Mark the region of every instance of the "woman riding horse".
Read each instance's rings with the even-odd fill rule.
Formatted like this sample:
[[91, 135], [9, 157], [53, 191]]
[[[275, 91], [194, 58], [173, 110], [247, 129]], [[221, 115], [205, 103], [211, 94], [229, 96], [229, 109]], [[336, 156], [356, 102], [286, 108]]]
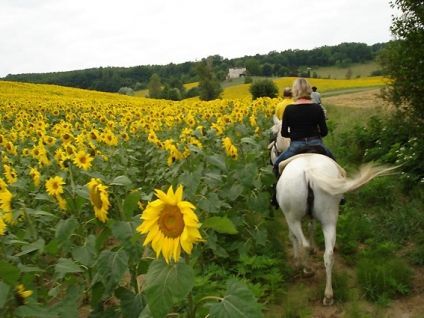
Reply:
[[295, 103], [286, 107], [283, 113], [281, 135], [291, 139], [290, 145], [288, 149], [279, 155], [274, 164], [274, 173], [279, 177], [278, 168], [280, 162], [302, 152], [304, 148], [311, 146], [323, 154], [335, 159], [330, 150], [323, 145], [322, 137], [326, 136], [328, 132], [324, 113], [320, 105], [312, 102], [310, 97], [312, 89], [309, 83], [303, 78], [299, 78], [294, 81], [292, 89], [293, 99]]

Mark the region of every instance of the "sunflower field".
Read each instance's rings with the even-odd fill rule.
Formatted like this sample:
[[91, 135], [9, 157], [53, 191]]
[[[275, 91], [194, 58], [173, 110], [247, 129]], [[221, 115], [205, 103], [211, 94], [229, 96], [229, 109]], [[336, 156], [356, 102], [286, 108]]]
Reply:
[[261, 317], [261, 303], [267, 303], [285, 280], [287, 269], [282, 248], [273, 243], [268, 219], [270, 212], [270, 187], [275, 181], [270, 169], [266, 148], [271, 115], [278, 100], [262, 99], [251, 102], [220, 100], [209, 102], [177, 102], [153, 100], [46, 85], [0, 82], [0, 254], [0, 317], [164, 317], [170, 313], [196, 317], [237, 317], [246, 314], [250, 317]]

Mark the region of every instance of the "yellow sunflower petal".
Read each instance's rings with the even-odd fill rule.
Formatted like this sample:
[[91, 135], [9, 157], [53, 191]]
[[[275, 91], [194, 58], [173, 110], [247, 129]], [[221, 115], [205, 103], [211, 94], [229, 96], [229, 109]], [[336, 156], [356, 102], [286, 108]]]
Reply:
[[179, 201], [181, 202], [177, 202], [179, 203], [177, 204], [180, 209], [188, 208], [193, 210], [197, 208], [191, 203], [187, 201]]
[[175, 262], [178, 262], [180, 257], [181, 251], [181, 247], [179, 243], [179, 241], [178, 239], [174, 239], [174, 244], [173, 255]]
[[155, 192], [156, 196], [162, 201], [167, 204], [171, 204], [171, 200], [169, 200], [168, 196], [163, 191], [156, 189]]
[[153, 241], [156, 236], [159, 232], [159, 229], [157, 225], [155, 226], [153, 226], [148, 233], [143, 243], [143, 247], [144, 246], [148, 245], [151, 241]]
[[189, 240], [188, 232], [187, 228], [185, 228], [182, 233], [180, 238], [180, 242], [183, 249], [186, 253], [191, 254], [192, 246], [192, 245]]
[[175, 192], [175, 196], [176, 202], [181, 202], [183, 197], [183, 186], [181, 185], [180, 184]]

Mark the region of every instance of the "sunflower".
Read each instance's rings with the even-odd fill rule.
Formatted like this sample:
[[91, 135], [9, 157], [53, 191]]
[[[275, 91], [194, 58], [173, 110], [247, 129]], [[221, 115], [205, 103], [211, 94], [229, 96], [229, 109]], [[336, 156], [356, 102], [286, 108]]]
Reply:
[[107, 187], [101, 183], [101, 180], [93, 177], [87, 185], [89, 192], [90, 200], [95, 212], [95, 215], [98, 220], [104, 223], [108, 220], [108, 216], [107, 216], [110, 205], [107, 189]]
[[40, 172], [36, 169], [38, 168], [31, 168], [29, 174], [32, 178], [35, 186], [38, 187], [39, 187], [40, 183], [40, 176], [41, 178]]
[[2, 192], [6, 190], [7, 190], [7, 184], [0, 176], [0, 192]]
[[63, 187], [63, 186], [65, 183], [62, 177], [58, 176], [56, 176], [48, 179], [45, 184], [46, 189], [49, 195], [55, 197], [63, 193], [64, 192]]
[[172, 258], [176, 262], [178, 262], [181, 254], [181, 247], [187, 254], [191, 254], [193, 245], [195, 243], [202, 240], [199, 230], [200, 225], [197, 216], [194, 212], [195, 206], [191, 203], [187, 201], [182, 201], [183, 195], [183, 188], [180, 184], [174, 194], [172, 186], [168, 189], [167, 194], [160, 190], [155, 190], [158, 199], [152, 202], [149, 202], [146, 208], [141, 215], [142, 224], [136, 230], [142, 234], [147, 234], [143, 244], [145, 246], [151, 243], [153, 249], [156, 253], [156, 257], [162, 254], [168, 264]]
[[20, 284], [16, 286], [15, 291], [15, 296], [17, 300], [17, 302], [21, 305], [25, 304], [26, 298], [30, 297], [33, 293], [31, 290], [26, 290], [24, 285], [22, 284]]
[[67, 207], [67, 204], [65, 199], [61, 196], [60, 195], [56, 195], [55, 197], [58, 203], [60, 209], [65, 211]]
[[7, 226], [5, 222], [4, 222], [2, 217], [0, 217], [0, 236], [3, 236], [5, 234]]
[[10, 166], [6, 164], [3, 165], [4, 170], [4, 174], [6, 178], [8, 184], [12, 184], [16, 182], [17, 180], [17, 175], [15, 170]]
[[13, 224], [14, 222], [12, 212], [12, 200], [13, 196], [11, 192], [7, 189], [6, 189], [0, 192], [0, 214], [5, 222], [9, 224]]
[[84, 170], [88, 170], [91, 166], [91, 161], [95, 158], [92, 158], [89, 154], [82, 150], [76, 154], [76, 155], [73, 161], [76, 166]]
[[17, 155], [17, 151], [16, 148], [13, 143], [9, 141], [9, 142], [6, 143], [5, 147], [9, 154], [10, 152], [10, 154], [15, 156]]
[[237, 159], [238, 155], [238, 151], [236, 147], [232, 144], [232, 140], [228, 137], [225, 137], [223, 140], [223, 146], [228, 156], [232, 157], [233, 159]]

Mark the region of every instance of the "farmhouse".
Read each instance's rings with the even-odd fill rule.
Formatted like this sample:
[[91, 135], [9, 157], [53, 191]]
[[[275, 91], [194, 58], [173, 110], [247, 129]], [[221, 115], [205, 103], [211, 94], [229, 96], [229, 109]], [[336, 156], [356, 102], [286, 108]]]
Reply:
[[229, 68], [228, 75], [227, 74], [227, 79], [231, 79], [238, 78], [244, 76], [246, 76], [246, 68]]

